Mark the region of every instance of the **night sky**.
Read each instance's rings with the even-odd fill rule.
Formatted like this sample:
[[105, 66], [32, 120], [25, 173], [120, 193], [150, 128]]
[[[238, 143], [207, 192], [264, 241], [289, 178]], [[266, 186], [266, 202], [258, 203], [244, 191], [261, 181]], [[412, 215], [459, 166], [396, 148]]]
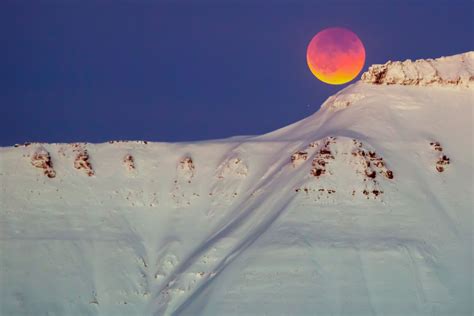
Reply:
[[315, 112], [325, 99], [345, 86], [333, 86], [322, 83], [312, 75], [306, 64], [306, 48], [313, 36], [324, 28], [338, 26], [348, 28], [357, 34], [365, 45], [367, 57], [363, 72], [370, 64], [396, 60], [436, 57], [473, 50], [473, 1], [277, 1], [137, 1], [133, 2], [81, 1], [17, 1], [1, 0], [0, 5], [0, 108], [1, 112], [0, 145], [4, 146], [27, 141], [56, 142], [102, 142], [115, 139], [162, 141], [187, 141], [266, 133], [299, 120]]

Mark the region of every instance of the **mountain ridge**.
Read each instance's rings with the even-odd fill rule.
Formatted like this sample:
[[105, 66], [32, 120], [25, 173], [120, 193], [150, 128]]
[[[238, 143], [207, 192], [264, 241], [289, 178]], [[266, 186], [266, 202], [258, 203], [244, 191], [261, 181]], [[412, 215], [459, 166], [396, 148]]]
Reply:
[[190, 143], [118, 142], [99, 144], [30, 144], [26, 146], [0, 148], [0, 267], [2, 314], [45, 315], [49, 313], [76, 315], [239, 315], [245, 314], [304, 315], [315, 313], [345, 315], [354, 314], [449, 314], [468, 315], [472, 310], [472, 264], [472, 179], [473, 167], [472, 138], [472, 89], [468, 87], [381, 85], [359, 81], [327, 99], [319, 111], [303, 120], [265, 135]]
[[[436, 58], [419, 59], [414, 61], [408, 59], [404, 61], [388, 61], [384, 64], [376, 64], [369, 66], [368, 71], [364, 72], [359, 80], [331, 96], [322, 104], [322, 108], [328, 107], [334, 110], [338, 109], [342, 109], [363, 98], [362, 94], [347, 93], [348, 89], [355, 85], [360, 85], [364, 83], [371, 85], [394, 85], [430, 87], [431, 86], [451, 88], [456, 87], [462, 89], [466, 88], [469, 89], [473, 87], [474, 77], [474, 51], [469, 51], [464, 53]], [[226, 138], [209, 140], [174, 142], [175, 144], [196, 143], [213, 141], [218, 142], [224, 141], [228, 142], [233, 139], [237, 142], [247, 139], [257, 138], [267, 134], [261, 135], [245, 135], [233, 136]], [[105, 142], [95, 144], [132, 143], [144, 144], [151, 143], [171, 143], [169, 142], [157, 142], [145, 140], [110, 140]], [[14, 147], [28, 146], [32, 144], [40, 145], [48, 143], [36, 142], [26, 142], [22, 144], [15, 144]], [[421, 71], [427, 63], [431, 71]], [[88, 144], [88, 142], [73, 142], [70, 144]], [[296, 122], [282, 128], [284, 129], [299, 122]], [[403, 69], [409, 69], [406, 74]], [[52, 144], [66, 144], [64, 143], [49, 143]], [[267, 133], [268, 135], [275, 131]]]
[[465, 53], [433, 59], [421, 59], [414, 61], [408, 59], [402, 62], [398, 61], [389, 61], [382, 65], [373, 65], [369, 67], [368, 71], [362, 74], [361, 80], [368, 83], [389, 85], [393, 84], [408, 85], [433, 86], [449, 86], [472, 87], [474, 82], [474, 51], [470, 51]]

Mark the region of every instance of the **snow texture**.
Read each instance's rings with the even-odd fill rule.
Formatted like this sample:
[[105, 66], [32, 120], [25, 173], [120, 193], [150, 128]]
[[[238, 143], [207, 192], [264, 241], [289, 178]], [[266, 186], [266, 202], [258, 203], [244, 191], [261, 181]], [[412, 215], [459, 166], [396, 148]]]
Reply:
[[[471, 315], [473, 311], [472, 213], [473, 197], [473, 89], [467, 85], [423, 84], [388, 84], [408, 81], [390, 74], [382, 85], [359, 81], [329, 98], [318, 112], [301, 121], [265, 135], [190, 143], [112, 142], [104, 144], [46, 144], [30, 143], [0, 149], [0, 315]], [[441, 78], [455, 78], [471, 71], [468, 54], [436, 59], [436, 68]], [[432, 80], [417, 77], [418, 83]]]

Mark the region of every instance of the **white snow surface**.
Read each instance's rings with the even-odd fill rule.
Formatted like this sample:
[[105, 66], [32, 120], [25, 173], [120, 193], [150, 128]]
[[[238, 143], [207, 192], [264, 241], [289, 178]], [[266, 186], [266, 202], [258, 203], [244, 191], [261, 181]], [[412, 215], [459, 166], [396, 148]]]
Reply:
[[[330, 98], [317, 113], [301, 121], [266, 135], [189, 143], [114, 142], [102, 144], [31, 144], [24, 146], [0, 148], [0, 315], [471, 315], [473, 311], [472, 215], [473, 211], [473, 88], [463, 86], [377, 85], [359, 81]], [[446, 65], [445, 73], [459, 69], [459, 63]]]

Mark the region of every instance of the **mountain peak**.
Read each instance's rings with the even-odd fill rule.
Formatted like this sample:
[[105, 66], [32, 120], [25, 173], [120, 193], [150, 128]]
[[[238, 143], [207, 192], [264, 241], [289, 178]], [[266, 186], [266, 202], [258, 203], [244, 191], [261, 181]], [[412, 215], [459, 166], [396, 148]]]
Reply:
[[470, 87], [474, 86], [474, 51], [464, 53], [446, 57], [442, 57], [434, 59], [421, 59], [413, 61], [409, 59], [403, 61], [389, 61], [384, 64], [375, 64], [369, 67], [368, 71], [362, 74], [361, 79], [364, 82], [381, 85], [391, 85], [395, 84], [402, 85], [429, 86], [449, 86]]
[[[472, 149], [472, 90], [465, 88], [444, 88], [471, 82], [473, 52], [434, 60], [397, 62], [371, 67], [365, 79], [347, 87], [328, 99], [319, 111], [301, 121], [264, 135], [186, 143], [170, 143], [139, 141], [112, 141], [102, 144], [80, 143], [64, 144], [30, 143], [0, 149], [0, 275], [2, 282], [2, 315], [37, 314], [80, 315], [252, 315], [273, 314], [308, 315], [316, 310], [322, 314], [413, 314], [472, 315], [472, 179], [474, 159]], [[431, 80], [423, 70], [433, 68]]]

